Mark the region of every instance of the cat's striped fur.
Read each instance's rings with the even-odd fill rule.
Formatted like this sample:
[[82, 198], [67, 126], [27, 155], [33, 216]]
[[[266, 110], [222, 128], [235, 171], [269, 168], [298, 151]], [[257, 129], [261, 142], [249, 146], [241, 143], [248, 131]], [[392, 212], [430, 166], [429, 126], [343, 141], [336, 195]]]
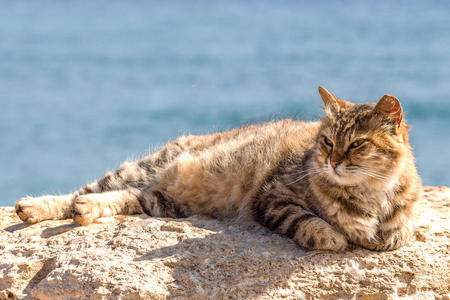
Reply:
[[411, 236], [414, 206], [420, 195], [421, 184], [415, 168], [413, 155], [408, 142], [407, 126], [398, 100], [386, 94], [377, 104], [355, 104], [340, 100], [320, 86], [319, 91], [325, 104], [325, 115], [320, 122], [303, 122], [289, 119], [244, 127], [230, 131], [202, 136], [182, 136], [151, 155], [134, 162], [125, 162], [116, 172], [109, 172], [100, 180], [87, 185], [72, 195], [23, 198], [16, 205], [16, 211], [21, 219], [30, 224], [49, 219], [73, 218], [78, 223], [84, 225], [94, 222], [97, 218], [121, 214], [145, 213], [152, 216], [183, 217], [195, 214], [202, 214], [218, 217], [231, 217], [252, 218], [271, 229], [292, 238], [300, 245], [310, 249], [345, 250], [349, 242], [371, 249], [382, 250], [395, 249], [405, 244]]

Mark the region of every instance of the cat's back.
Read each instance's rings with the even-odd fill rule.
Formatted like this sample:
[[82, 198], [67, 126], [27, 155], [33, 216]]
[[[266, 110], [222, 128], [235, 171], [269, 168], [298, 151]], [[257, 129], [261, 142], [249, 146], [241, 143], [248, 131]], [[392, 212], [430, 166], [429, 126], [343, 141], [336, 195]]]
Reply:
[[308, 122], [290, 119], [281, 119], [283, 120], [272, 121], [259, 124], [252, 124], [227, 131], [198, 136], [189, 135], [180, 137], [175, 141], [177, 145], [180, 145], [184, 151], [196, 156], [217, 156], [225, 159], [231, 155], [230, 159], [239, 158], [240, 154], [246, 156], [246, 160], [239, 163], [250, 163], [257, 159], [273, 159], [277, 160], [277, 156], [283, 156], [288, 153], [299, 153], [311, 148], [317, 135], [320, 126], [320, 122]]
[[256, 145], [265, 148], [269, 148], [278, 151], [297, 151], [308, 148], [313, 144], [319, 130], [320, 122], [307, 122], [290, 119], [284, 119], [282, 120], [274, 121], [253, 125], [243, 127], [226, 132], [215, 134], [222, 138], [222, 146], [235, 145]]
[[320, 126], [320, 122], [307, 122], [290, 119], [281, 120], [246, 126], [229, 131], [214, 134], [206, 138], [206, 141], [210, 140], [217, 141], [209, 147], [205, 148], [204, 154], [209, 157], [214, 157], [217, 163], [233, 167], [230, 169], [241, 169], [244, 167], [252, 169], [256, 166], [260, 172], [265, 173], [270, 172], [279, 165], [288, 157], [295, 155], [297, 159], [305, 155], [308, 150], [312, 148]]

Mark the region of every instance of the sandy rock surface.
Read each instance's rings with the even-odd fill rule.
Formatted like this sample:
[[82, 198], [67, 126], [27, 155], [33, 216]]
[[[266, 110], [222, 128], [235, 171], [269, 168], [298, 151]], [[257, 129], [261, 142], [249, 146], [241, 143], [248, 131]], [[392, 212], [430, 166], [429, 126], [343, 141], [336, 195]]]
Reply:
[[337, 254], [323, 251], [310, 252], [301, 249], [288, 239], [272, 233], [256, 224], [239, 222], [231, 220], [221, 221], [198, 216], [182, 219], [151, 218], [144, 215], [132, 216], [121, 216], [103, 220], [104, 223], [81, 227], [74, 225], [70, 220], [58, 221], [48, 221], [29, 226], [21, 223], [10, 207], [0, 208], [0, 298], [51, 299], [211, 299], [272, 299], [276, 298], [305, 299], [449, 299], [450, 274], [449, 269], [450, 226], [449, 222], [450, 204], [450, 188], [436, 188], [426, 187], [421, 205], [423, 213], [419, 221], [415, 241], [396, 251], [382, 253], [359, 249]]

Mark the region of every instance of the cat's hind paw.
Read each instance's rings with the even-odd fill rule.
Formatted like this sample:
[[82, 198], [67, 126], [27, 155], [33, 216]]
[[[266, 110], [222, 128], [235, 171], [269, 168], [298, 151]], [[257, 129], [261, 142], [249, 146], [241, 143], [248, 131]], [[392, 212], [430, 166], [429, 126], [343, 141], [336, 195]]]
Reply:
[[78, 196], [74, 202], [72, 208], [73, 220], [78, 224], [84, 226], [94, 223], [94, 221], [99, 217], [97, 213], [96, 215], [97, 208], [93, 200], [89, 198], [86, 194], [85, 196]]
[[15, 208], [16, 213], [21, 220], [29, 224], [34, 224], [43, 221], [44, 219], [45, 211], [44, 213], [38, 203], [36, 203], [35, 199], [31, 197], [25, 197], [21, 199], [16, 203]]

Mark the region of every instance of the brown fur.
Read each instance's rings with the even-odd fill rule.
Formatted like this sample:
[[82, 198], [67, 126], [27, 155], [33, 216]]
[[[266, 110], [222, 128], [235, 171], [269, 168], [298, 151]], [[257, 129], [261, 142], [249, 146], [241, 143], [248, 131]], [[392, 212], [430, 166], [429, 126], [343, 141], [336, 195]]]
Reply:
[[325, 104], [325, 115], [320, 122], [302, 122], [289, 119], [250, 126], [205, 136], [182, 136], [151, 155], [134, 162], [125, 162], [117, 171], [107, 173], [102, 179], [87, 185], [72, 195], [23, 198], [15, 206], [20, 219], [32, 224], [47, 219], [73, 218], [78, 224], [87, 225], [99, 218], [119, 214], [146, 213], [153, 216], [182, 217], [194, 214], [202, 214], [217, 217], [231, 217], [252, 218], [271, 229], [292, 238], [300, 245], [310, 249], [345, 250], [349, 242], [371, 249], [380, 250], [395, 249], [405, 244], [411, 236], [414, 206], [420, 195], [421, 184], [415, 168], [413, 155], [408, 142], [407, 127], [399, 101], [391, 95], [384, 95], [377, 104], [354, 104], [339, 99], [320, 86], [319, 92]]

